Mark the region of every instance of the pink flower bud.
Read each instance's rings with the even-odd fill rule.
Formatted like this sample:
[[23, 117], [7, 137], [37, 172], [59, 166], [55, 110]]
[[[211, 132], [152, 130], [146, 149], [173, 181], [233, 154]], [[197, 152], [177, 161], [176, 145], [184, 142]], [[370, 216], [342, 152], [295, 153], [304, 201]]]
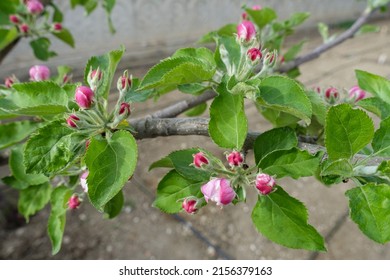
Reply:
[[241, 16], [243, 20], [247, 20], [248, 16], [246, 12], [243, 12]]
[[320, 87], [318, 85], [317, 87], [313, 87], [313, 89], [316, 93], [321, 94], [322, 91]]
[[11, 77], [6, 77], [5, 80], [5, 85], [7, 88], [11, 88], [11, 87], [14, 83], [18, 81], [15, 76], [9, 76]]
[[264, 58], [264, 65], [266, 65], [268, 67], [272, 67], [276, 64], [277, 58], [277, 51], [275, 50], [271, 52], [269, 52], [267, 53]]
[[27, 34], [29, 31], [29, 26], [26, 24], [21, 24], [19, 27], [21, 33]]
[[236, 195], [235, 191], [233, 189], [230, 185], [230, 181], [226, 179], [222, 178], [215, 178], [217, 179], [213, 179], [206, 184], [201, 187], [201, 191], [203, 194], [207, 203], [210, 200], [215, 202], [218, 206], [222, 205], [226, 205], [232, 202]]
[[36, 65], [32, 67], [31, 67], [29, 71], [30, 79], [32, 81], [39, 81], [48, 80], [50, 77], [50, 70], [47, 66], [43, 65]]
[[101, 69], [95, 69], [97, 70], [92, 70], [90, 73], [90, 78], [91, 80], [95, 79], [95, 76], [96, 78], [99, 82], [102, 78], [102, 74], [103, 75], [102, 71], [99, 70]]
[[90, 140], [88, 139], [87, 141], [86, 139], [85, 146], [87, 150], [90, 144]]
[[76, 122], [80, 120], [76, 115], [73, 114], [69, 116], [66, 121], [67, 121], [67, 124], [71, 127], [76, 128], [77, 126]]
[[256, 30], [255, 27], [252, 22], [245, 20], [243, 20], [242, 23], [237, 26], [237, 32], [238, 38], [247, 42], [250, 41], [255, 38], [256, 34]]
[[126, 70], [123, 75], [119, 78], [117, 83], [117, 87], [119, 91], [127, 91], [131, 86], [132, 82], [131, 78], [128, 77], [128, 73], [127, 70]]
[[63, 28], [61, 23], [57, 22], [52, 24], [54, 25], [52, 27], [54, 31], [61, 31]]
[[121, 103], [120, 107], [119, 112], [120, 115], [125, 114], [127, 116], [129, 116], [131, 112], [130, 108], [130, 104], [126, 103], [122, 102], [124, 103]]
[[75, 97], [75, 99], [80, 108], [86, 109], [90, 107], [93, 101], [94, 93], [89, 87], [85, 86], [80, 86], [76, 88]]
[[236, 151], [234, 151], [227, 155], [227, 160], [229, 164], [231, 167], [236, 166], [240, 166], [243, 162], [243, 156], [240, 152]]
[[198, 168], [200, 168], [203, 164], [207, 165], [209, 162], [207, 158], [206, 158], [202, 152], [199, 152], [193, 155], [193, 164]]
[[331, 87], [327, 89], [326, 88], [324, 96], [326, 101], [331, 104], [334, 104], [340, 97], [340, 95], [337, 88]]
[[360, 87], [356, 85], [357, 86], [353, 86], [349, 91], [349, 96], [354, 102], [358, 102], [360, 100], [365, 98], [366, 94], [366, 92], [360, 88]]
[[81, 203], [81, 201], [80, 201], [78, 196], [74, 194], [74, 195], [71, 196], [68, 202], [69, 209], [77, 209]]
[[197, 200], [192, 198], [187, 198], [183, 201], [182, 206], [182, 207], [187, 213], [192, 214], [196, 213], [198, 209], [197, 210], [196, 203], [197, 205]]
[[20, 22], [19, 17], [16, 15], [10, 15], [9, 18], [10, 22], [14, 24], [19, 24]]
[[30, 0], [26, 2], [27, 10], [32, 14], [39, 14], [43, 12], [44, 8], [43, 4], [38, 0]]
[[273, 177], [269, 175], [264, 173], [261, 173], [257, 175], [256, 180], [256, 187], [259, 191], [261, 194], [266, 195], [270, 193], [276, 184], [274, 179]]
[[86, 194], [88, 191], [88, 189], [87, 178], [89, 174], [88, 170], [87, 172], [86, 170], [80, 177], [80, 182], [81, 186]]
[[247, 51], [247, 54], [251, 61], [255, 62], [256, 61], [261, 59], [262, 57], [262, 53], [260, 49], [256, 48], [252, 48]]

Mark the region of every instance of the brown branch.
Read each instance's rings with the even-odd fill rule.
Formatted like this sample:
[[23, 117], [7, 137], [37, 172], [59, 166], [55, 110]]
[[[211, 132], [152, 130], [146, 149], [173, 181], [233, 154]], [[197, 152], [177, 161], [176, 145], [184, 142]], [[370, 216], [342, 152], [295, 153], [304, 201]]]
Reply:
[[366, 9], [354, 23], [351, 27], [341, 34], [334, 39], [319, 46], [310, 52], [302, 56], [298, 57], [294, 60], [280, 67], [277, 71], [283, 73], [287, 72], [292, 69], [293, 69], [302, 64], [317, 58], [323, 53], [349, 39], [353, 37], [359, 30], [378, 9]]

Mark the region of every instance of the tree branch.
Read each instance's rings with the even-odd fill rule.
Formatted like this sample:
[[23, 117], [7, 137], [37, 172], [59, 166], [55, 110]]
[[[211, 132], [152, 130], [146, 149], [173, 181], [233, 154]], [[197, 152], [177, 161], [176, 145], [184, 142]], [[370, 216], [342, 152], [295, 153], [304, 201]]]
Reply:
[[354, 23], [349, 29], [342, 33], [333, 40], [330, 41], [319, 46], [310, 52], [302, 56], [298, 57], [294, 60], [280, 67], [277, 71], [282, 73], [287, 72], [292, 69], [306, 62], [310, 61], [319, 57], [323, 53], [349, 39], [353, 37], [359, 30], [377, 10], [378, 9], [366, 9]]
[[[205, 118], [170, 118], [166, 119], [152, 118], [144, 118], [146, 119], [134, 120], [130, 123], [136, 132], [134, 136], [137, 139], [142, 139], [153, 138], [163, 136], [196, 135], [209, 136], [208, 127], [209, 119]], [[319, 145], [303, 142], [301, 138], [298, 145], [302, 149], [307, 150], [309, 153], [314, 154], [320, 151], [326, 151], [325, 147]], [[254, 132], [248, 132], [244, 145], [244, 150], [249, 150], [253, 148], [255, 139], [262, 133]], [[386, 158], [376, 157], [369, 160], [367, 164], [378, 165], [384, 160], [389, 160]], [[355, 155], [354, 160], [360, 160], [364, 159], [368, 156], [362, 155]]]

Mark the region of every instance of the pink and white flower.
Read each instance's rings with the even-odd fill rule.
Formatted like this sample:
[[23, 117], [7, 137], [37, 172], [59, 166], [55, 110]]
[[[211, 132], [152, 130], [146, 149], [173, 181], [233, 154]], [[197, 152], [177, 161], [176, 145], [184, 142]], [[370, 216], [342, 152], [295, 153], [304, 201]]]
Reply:
[[32, 66], [29, 70], [30, 80], [35, 81], [39, 81], [48, 80], [50, 77], [50, 70], [47, 66], [43, 65], [34, 65], [36, 66]]
[[80, 184], [84, 191], [85, 192], [87, 193], [88, 191], [87, 176], [88, 178], [89, 172], [90, 171], [85, 171], [80, 177]]
[[261, 194], [266, 195], [270, 193], [273, 189], [275, 187], [276, 183], [273, 177], [269, 175], [264, 173], [261, 173], [256, 176], [256, 187], [259, 191]]
[[247, 42], [248, 42], [255, 38], [256, 34], [256, 30], [254, 25], [251, 21], [245, 20], [243, 20], [237, 27], [237, 32], [238, 38]]
[[196, 213], [198, 211], [198, 207], [197, 209], [196, 205], [198, 201], [196, 199], [192, 198], [185, 198], [182, 204], [182, 207], [187, 213], [192, 214]]
[[80, 107], [81, 108], [85, 109], [89, 108], [92, 104], [94, 96], [94, 93], [91, 88], [90, 88], [86, 86], [80, 86], [76, 88], [75, 94], [75, 98], [76, 102]]
[[349, 91], [349, 95], [350, 99], [354, 101], [354, 102], [358, 102], [360, 100], [365, 98], [367, 93], [358, 86], [356, 85], [357, 86], [353, 86]]
[[28, 0], [26, 4], [27, 10], [32, 14], [39, 14], [43, 12], [44, 8], [43, 4], [38, 0]]
[[214, 202], [219, 206], [224, 205], [226, 205], [232, 202], [236, 195], [235, 191], [233, 189], [230, 184], [230, 181], [224, 178], [218, 178], [210, 180], [207, 184], [206, 184], [201, 187], [201, 191], [203, 194], [207, 203], [210, 200]]
[[205, 165], [209, 164], [209, 162], [208, 160], [202, 152], [199, 152], [193, 155], [193, 163], [195, 166], [195, 167], [199, 168], [203, 165]]

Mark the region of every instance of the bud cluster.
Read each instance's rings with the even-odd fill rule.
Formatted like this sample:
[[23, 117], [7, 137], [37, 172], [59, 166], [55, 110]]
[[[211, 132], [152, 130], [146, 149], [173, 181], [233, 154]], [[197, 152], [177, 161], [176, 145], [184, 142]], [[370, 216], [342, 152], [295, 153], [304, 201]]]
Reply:
[[320, 95], [321, 98], [327, 103], [331, 105], [333, 105], [343, 103], [349, 103], [353, 104], [367, 97], [367, 93], [358, 86], [356, 85], [348, 90], [343, 89], [341, 90], [335, 87], [331, 87], [324, 89], [322, 89], [319, 87], [314, 88], [313, 90]]
[[246, 188], [250, 187], [254, 187], [257, 191], [259, 195], [267, 195], [274, 191], [276, 184], [275, 180], [271, 175], [259, 172], [255, 174], [252, 172], [258, 169], [256, 165], [250, 168], [245, 164], [245, 157], [241, 152], [237, 151], [226, 152], [226, 159], [230, 168], [228, 168], [218, 159], [211, 154], [205, 151], [199, 151], [193, 155], [193, 162], [191, 165], [195, 168], [204, 170], [211, 174], [211, 179], [200, 187], [200, 191], [203, 196], [199, 197], [190, 196], [185, 198], [182, 203], [182, 209], [190, 214], [195, 214], [204, 203], [215, 202], [217, 206], [224, 206], [234, 202], [246, 201]]

